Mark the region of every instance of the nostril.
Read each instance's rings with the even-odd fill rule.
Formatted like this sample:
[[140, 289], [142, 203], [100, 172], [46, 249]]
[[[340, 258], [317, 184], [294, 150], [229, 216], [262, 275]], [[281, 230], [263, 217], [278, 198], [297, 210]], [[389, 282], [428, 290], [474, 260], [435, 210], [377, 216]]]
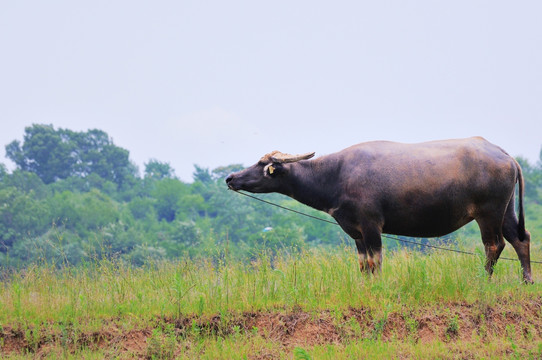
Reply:
[[226, 183], [228, 183], [234, 178], [232, 177], [234, 176], [230, 175], [225, 179]]

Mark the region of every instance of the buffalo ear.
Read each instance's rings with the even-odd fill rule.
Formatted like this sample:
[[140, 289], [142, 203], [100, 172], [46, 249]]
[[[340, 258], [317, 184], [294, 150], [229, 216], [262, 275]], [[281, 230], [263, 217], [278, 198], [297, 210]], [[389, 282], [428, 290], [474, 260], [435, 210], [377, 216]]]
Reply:
[[276, 170], [274, 164], [270, 163], [272, 164], [267, 164], [264, 168], [264, 175], [272, 177]]
[[283, 168], [281, 164], [279, 163], [272, 163], [267, 165], [266, 165], [264, 169], [266, 175], [271, 176], [269, 177], [274, 177], [282, 173]]

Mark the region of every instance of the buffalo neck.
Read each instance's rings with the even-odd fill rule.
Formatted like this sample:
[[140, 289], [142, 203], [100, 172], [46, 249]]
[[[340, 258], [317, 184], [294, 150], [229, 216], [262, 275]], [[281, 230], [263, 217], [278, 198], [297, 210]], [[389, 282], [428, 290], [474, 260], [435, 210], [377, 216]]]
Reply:
[[333, 200], [335, 198], [333, 189], [338, 185], [333, 182], [337, 178], [338, 170], [337, 166], [325, 166], [321, 160], [311, 160], [309, 161], [302, 161], [290, 164], [288, 174], [285, 179], [285, 184], [282, 193], [304, 204], [319, 210], [326, 211], [334, 207]]

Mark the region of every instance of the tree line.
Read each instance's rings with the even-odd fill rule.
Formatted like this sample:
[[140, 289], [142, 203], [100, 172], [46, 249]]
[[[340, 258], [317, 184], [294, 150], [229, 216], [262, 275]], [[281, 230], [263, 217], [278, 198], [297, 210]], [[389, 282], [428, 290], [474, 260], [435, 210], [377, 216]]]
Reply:
[[[111, 257], [137, 265], [150, 261], [203, 256], [223, 256], [225, 252], [232, 256], [248, 257], [255, 256], [262, 250], [297, 249], [309, 246], [333, 246], [352, 243], [337, 225], [301, 218], [297, 215], [242, 196], [226, 188], [223, 180], [229, 173], [242, 169], [241, 164], [230, 164], [211, 170], [194, 164], [193, 182], [187, 183], [178, 179], [169, 163], [151, 159], [145, 164], [142, 176], [130, 159], [128, 150], [116, 146], [108, 134], [100, 130], [78, 132], [49, 125], [35, 124], [25, 128], [23, 142], [13, 141], [5, 147], [7, 156], [17, 167], [10, 172], [0, 163], [0, 267], [21, 267], [40, 261], [74, 265], [96, 259]], [[523, 167], [526, 183], [527, 206], [542, 210], [542, 153], [541, 160], [535, 166], [522, 159], [518, 159]], [[322, 217], [327, 216], [281, 195], [269, 194], [262, 197], [288, 207]], [[536, 231], [542, 232], [542, 218], [533, 221]], [[398, 246], [395, 242], [388, 246]]]

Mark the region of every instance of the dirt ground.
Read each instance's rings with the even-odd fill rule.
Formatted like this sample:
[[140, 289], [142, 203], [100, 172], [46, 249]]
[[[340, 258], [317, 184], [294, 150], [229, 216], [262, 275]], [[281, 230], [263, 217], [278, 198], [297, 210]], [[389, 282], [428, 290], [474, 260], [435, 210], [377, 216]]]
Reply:
[[[176, 342], [173, 346], [183, 347], [182, 343], [198, 337], [258, 336], [286, 350], [291, 350], [298, 346], [307, 349], [317, 345], [339, 345], [358, 340], [369, 339], [385, 342], [399, 341], [420, 344], [439, 342], [467, 344], [471, 342], [511, 340], [518, 344], [540, 344], [542, 340], [542, 297], [519, 304], [502, 302], [494, 306], [476, 304], [450, 304], [421, 308], [414, 312], [407, 310], [401, 312], [375, 313], [363, 308], [352, 308], [341, 311], [326, 310], [311, 312], [296, 309], [288, 311], [250, 312], [223, 317], [217, 315], [209, 317], [188, 316], [179, 318], [157, 318], [149, 325], [143, 328], [124, 329], [121, 319], [104, 320], [102, 330], [91, 332], [77, 331], [69, 325], [45, 324], [38, 330], [28, 327], [24, 330], [8, 326], [1, 327], [0, 337], [1, 355], [32, 354], [36, 358], [42, 358], [67, 349], [71, 354], [82, 348], [102, 350], [123, 357], [123, 353], [132, 358], [148, 358], [152, 339], [170, 336]], [[155, 332], [157, 328], [166, 330]]]

